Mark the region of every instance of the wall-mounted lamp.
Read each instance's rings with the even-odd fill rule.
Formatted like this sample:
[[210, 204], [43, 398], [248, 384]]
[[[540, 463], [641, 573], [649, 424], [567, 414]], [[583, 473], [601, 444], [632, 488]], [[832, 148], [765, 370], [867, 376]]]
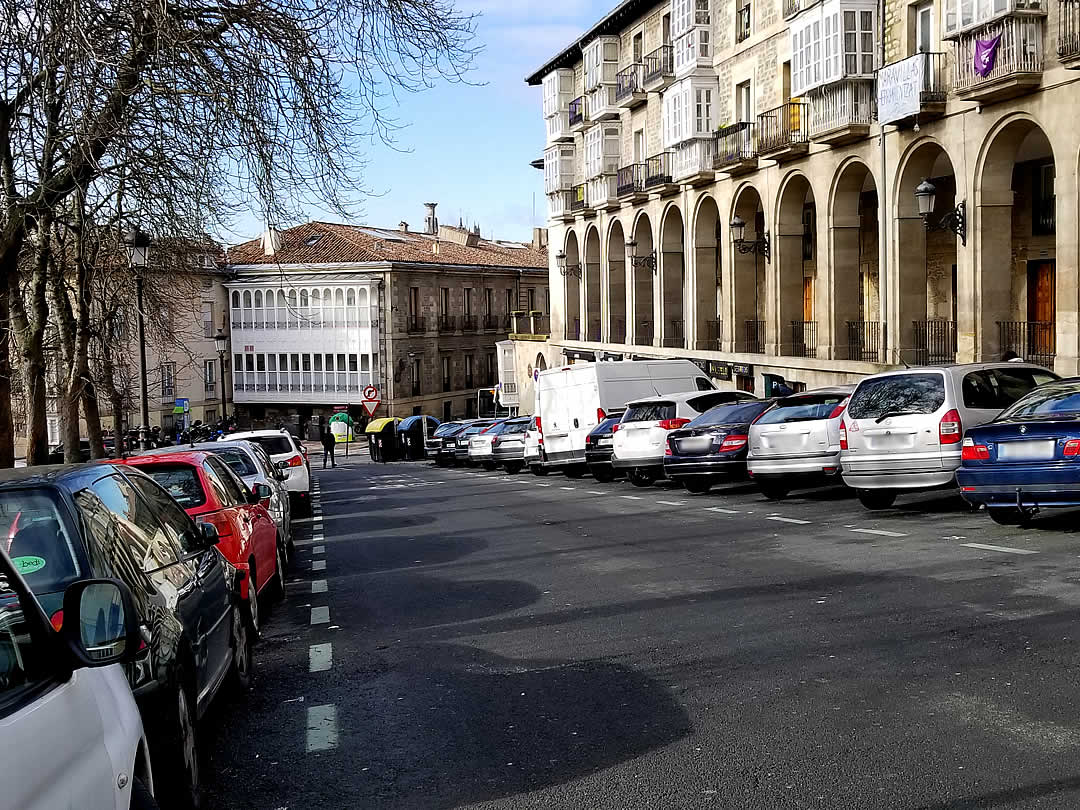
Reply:
[[961, 200], [952, 211], [945, 213], [936, 224], [930, 220], [934, 210], [936, 195], [936, 187], [925, 178], [916, 188], [914, 192], [920, 216], [922, 217], [927, 231], [951, 231], [960, 237], [962, 244], [966, 247], [966, 200]]
[[771, 262], [770, 243], [770, 236], [767, 230], [751, 241], [744, 238], [746, 225], [745, 221], [736, 214], [729, 226], [733, 245], [740, 254], [747, 254], [751, 253], [763, 255], [767, 262]]
[[581, 263], [568, 265], [566, 253], [561, 250], [555, 257], [559, 268], [560, 274], [564, 277], [572, 276], [580, 279], [582, 276]]
[[624, 243], [633, 268], [645, 267], [655, 273], [657, 269], [657, 262], [655, 249], [648, 254], [639, 256], [634, 253], [637, 246], [636, 241], [631, 240]]

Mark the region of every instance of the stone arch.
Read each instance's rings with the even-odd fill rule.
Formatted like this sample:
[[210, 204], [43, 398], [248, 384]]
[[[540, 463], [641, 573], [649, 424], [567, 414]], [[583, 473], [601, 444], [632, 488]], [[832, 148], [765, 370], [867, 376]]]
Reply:
[[685, 349], [684, 291], [686, 287], [684, 237], [684, 222], [681, 210], [676, 204], [670, 204], [662, 217], [659, 262], [661, 316], [662, 327], [661, 336], [663, 346]]
[[622, 223], [615, 217], [611, 222], [608, 231], [608, 246], [607, 250], [608, 272], [607, 341], [615, 343], [623, 343], [627, 338], [626, 323], [626, 239]]
[[633, 278], [633, 341], [635, 345], [652, 345], [654, 341], [654, 310], [653, 306], [655, 273], [647, 260], [650, 256], [655, 262], [654, 242], [651, 220], [643, 210], [635, 219], [632, 240], [633, 246], [630, 255]]
[[777, 197], [776, 227], [772, 238], [775, 254], [772, 259], [774, 291], [769, 297], [770, 302], [775, 302], [776, 316], [771, 326], [780, 355], [816, 357], [818, 340], [814, 289], [822, 287], [817, 281], [818, 253], [816, 197], [809, 179], [803, 172], [795, 171], [788, 174], [781, 183]]
[[831, 357], [867, 362], [881, 362], [881, 326], [878, 249], [879, 235], [879, 207], [876, 181], [870, 168], [856, 157], [842, 163], [834, 176], [830, 197], [828, 224], [829, 276], [818, 295], [821, 312], [828, 319], [818, 327], [825, 330], [820, 339], [822, 344], [831, 348]]
[[719, 208], [712, 195], [704, 195], [699, 201], [695, 211], [692, 233], [694, 257], [693, 313], [692, 318], [693, 325], [692, 335], [697, 349], [719, 350], [723, 339], [721, 309], [722, 289], [720, 251], [720, 223]]
[[[740, 253], [729, 239], [732, 274], [731, 297], [727, 308], [733, 328], [729, 331], [734, 350], [738, 352], [757, 353], [764, 352], [766, 337], [766, 259], [759, 253]], [[761, 195], [751, 183], [744, 183], [734, 195], [729, 218], [729, 224], [737, 215], [745, 224], [744, 239], [752, 241], [767, 230]]]
[[580, 339], [582, 334], [581, 325], [580, 305], [581, 301], [580, 280], [578, 276], [582, 271], [577, 234], [572, 229], [567, 231], [564, 250], [566, 255], [565, 266], [567, 273], [563, 278], [565, 290], [565, 338], [575, 340]]
[[585, 339], [596, 342], [601, 340], [601, 250], [599, 229], [591, 225], [586, 232], [584, 247], [584, 261], [582, 267], [585, 297]]

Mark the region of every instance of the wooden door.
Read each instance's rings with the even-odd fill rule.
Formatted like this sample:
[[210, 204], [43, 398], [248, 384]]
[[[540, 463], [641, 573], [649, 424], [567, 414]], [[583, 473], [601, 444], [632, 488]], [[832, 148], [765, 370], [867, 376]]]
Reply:
[[1055, 286], [1056, 278], [1054, 261], [1029, 262], [1028, 273], [1028, 341], [1031, 352], [1044, 355], [1055, 353], [1055, 313], [1056, 305]]
[[803, 321], [814, 321], [814, 281], [813, 277], [803, 277]]

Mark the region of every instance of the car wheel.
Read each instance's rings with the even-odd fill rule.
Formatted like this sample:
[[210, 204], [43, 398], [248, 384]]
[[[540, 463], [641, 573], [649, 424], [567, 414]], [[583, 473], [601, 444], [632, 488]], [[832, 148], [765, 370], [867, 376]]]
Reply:
[[505, 464], [505, 470], [507, 474], [512, 475], [516, 475], [520, 470], [522, 466], [518, 463], [514, 463], [513, 462]]
[[772, 483], [767, 483], [758, 481], [758, 485], [761, 492], [768, 500], [778, 501], [786, 498], [789, 492], [788, 488], [780, 484]]
[[989, 515], [994, 522], [1000, 525], [1009, 526], [1022, 526], [1027, 524], [1030, 520], [1030, 515], [1023, 510], [1016, 507], [989, 507], [987, 510]]
[[574, 479], [579, 479], [583, 477], [587, 469], [585, 465], [573, 465], [565, 468], [564, 472], [567, 478]]
[[131, 800], [129, 806], [131, 810], [158, 810], [159, 806], [157, 802], [146, 787], [142, 780], [137, 777], [133, 779]]
[[644, 488], [652, 486], [657, 477], [656, 473], [650, 470], [641, 468], [632, 468], [629, 473], [629, 480], [635, 486]]
[[[254, 659], [254, 647], [256, 635], [250, 616], [250, 610], [243, 607], [239, 607], [233, 610], [233, 659], [230, 678], [235, 691], [243, 693], [250, 691], [253, 685]], [[257, 606], [258, 599], [250, 600], [248, 607]]]
[[594, 480], [600, 483], [611, 483], [614, 479], [614, 474], [612, 471], [599, 467], [593, 467], [591, 470]]
[[866, 509], [873, 510], [883, 510], [892, 507], [897, 497], [897, 493], [889, 490], [864, 490], [857, 490], [857, 496], [860, 502]]
[[194, 690], [188, 687], [187, 667], [183, 667], [178, 674], [179, 678], [172, 697], [172, 706], [166, 708], [164, 721], [162, 754], [155, 762], [155, 775], [162, 786], [158, 793], [164, 806], [172, 810], [200, 810], [204, 805], [200, 769], [200, 761]]
[[531, 472], [536, 476], [543, 477], [548, 475], [550, 471], [546, 467], [538, 465], [533, 465], [531, 468]]
[[493, 462], [484, 462], [482, 465], [483, 469], [487, 471], [495, 471], [498, 467], [497, 463]]
[[684, 486], [689, 493], [696, 494], [706, 494], [711, 488], [712, 482], [706, 478], [704, 479], [688, 479], [683, 482]]

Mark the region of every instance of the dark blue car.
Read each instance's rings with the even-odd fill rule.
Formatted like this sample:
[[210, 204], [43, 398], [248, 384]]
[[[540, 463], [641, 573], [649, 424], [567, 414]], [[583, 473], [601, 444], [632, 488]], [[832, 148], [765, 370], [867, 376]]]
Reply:
[[992, 519], [1003, 525], [1019, 525], [1028, 521], [1041, 508], [1080, 507], [1080, 377], [1045, 384], [1029, 392], [990, 423], [969, 430], [963, 442], [962, 461], [957, 477], [963, 497], [974, 505], [985, 505]]

